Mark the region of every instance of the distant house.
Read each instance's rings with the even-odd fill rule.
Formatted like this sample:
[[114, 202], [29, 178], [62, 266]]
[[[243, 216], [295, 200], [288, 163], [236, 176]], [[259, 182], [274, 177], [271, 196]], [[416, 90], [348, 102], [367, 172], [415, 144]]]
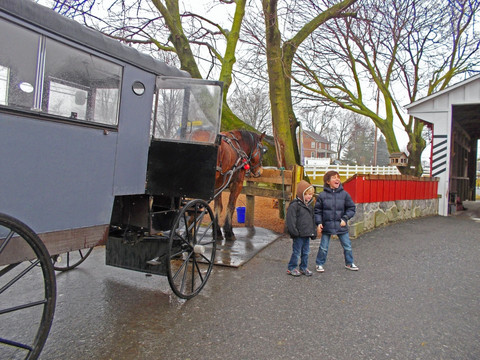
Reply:
[[408, 165], [407, 160], [408, 162], [408, 158], [407, 155], [403, 152], [394, 152], [396, 153], [391, 153], [389, 157], [390, 161], [389, 165], [392, 166], [406, 166]]
[[303, 154], [305, 159], [310, 158], [331, 158], [335, 152], [331, 150], [331, 143], [327, 139], [320, 135], [313, 132], [304, 130], [303, 133]]

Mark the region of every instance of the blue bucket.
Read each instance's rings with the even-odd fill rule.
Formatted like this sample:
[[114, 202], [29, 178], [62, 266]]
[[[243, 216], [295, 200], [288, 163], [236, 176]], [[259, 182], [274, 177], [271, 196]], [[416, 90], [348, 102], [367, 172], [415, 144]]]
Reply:
[[244, 207], [238, 207], [236, 208], [237, 214], [237, 222], [240, 223], [245, 223], [245, 216], [246, 208]]

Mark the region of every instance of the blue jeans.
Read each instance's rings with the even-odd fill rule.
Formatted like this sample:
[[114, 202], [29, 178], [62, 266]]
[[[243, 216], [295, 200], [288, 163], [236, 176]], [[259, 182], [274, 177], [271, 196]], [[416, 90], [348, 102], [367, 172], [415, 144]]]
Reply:
[[296, 268], [298, 264], [299, 258], [301, 259], [300, 264], [300, 270], [307, 270], [309, 252], [310, 252], [310, 237], [299, 237], [297, 238], [293, 238], [292, 250], [292, 254], [290, 260], [288, 264], [288, 270], [292, 270]]
[[[326, 261], [331, 235], [322, 233], [320, 245], [316, 259], [316, 265], [321, 265], [323, 266]], [[339, 239], [344, 250], [345, 265], [351, 265], [353, 262], [353, 255], [350, 238], [349, 237], [349, 232], [342, 234], [338, 234]]]

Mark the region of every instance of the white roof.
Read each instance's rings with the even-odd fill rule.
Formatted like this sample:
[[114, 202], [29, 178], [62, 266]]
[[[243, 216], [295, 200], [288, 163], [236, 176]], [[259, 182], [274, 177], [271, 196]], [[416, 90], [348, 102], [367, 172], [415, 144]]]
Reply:
[[[479, 81], [480, 84], [480, 73], [470, 78], [448, 87], [440, 91], [434, 93], [430, 95], [411, 103], [405, 106], [406, 109], [410, 109], [424, 103], [452, 92], [457, 89], [462, 88], [468, 87], [472, 82]], [[478, 93], [477, 101], [480, 101], [480, 93]]]

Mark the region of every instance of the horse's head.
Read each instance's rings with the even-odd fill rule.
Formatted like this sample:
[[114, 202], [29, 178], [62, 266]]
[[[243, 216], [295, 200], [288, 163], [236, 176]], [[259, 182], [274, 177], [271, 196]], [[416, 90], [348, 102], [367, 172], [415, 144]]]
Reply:
[[223, 178], [224, 187], [228, 186], [230, 180], [226, 177], [231, 176], [238, 170], [244, 171], [245, 176], [259, 177], [262, 172], [262, 159], [266, 149], [262, 143], [265, 137], [265, 133], [259, 134], [244, 130], [234, 130], [226, 132], [222, 132], [220, 137], [221, 139], [217, 160], [217, 172], [216, 176], [217, 180]]
[[267, 148], [263, 146], [262, 142], [265, 136], [265, 131], [261, 135], [254, 133], [250, 132], [253, 141], [252, 142], [249, 154], [248, 161], [249, 168], [245, 167], [246, 169], [246, 176], [250, 176], [257, 177], [261, 176], [262, 172], [262, 163], [263, 155], [266, 151]]

